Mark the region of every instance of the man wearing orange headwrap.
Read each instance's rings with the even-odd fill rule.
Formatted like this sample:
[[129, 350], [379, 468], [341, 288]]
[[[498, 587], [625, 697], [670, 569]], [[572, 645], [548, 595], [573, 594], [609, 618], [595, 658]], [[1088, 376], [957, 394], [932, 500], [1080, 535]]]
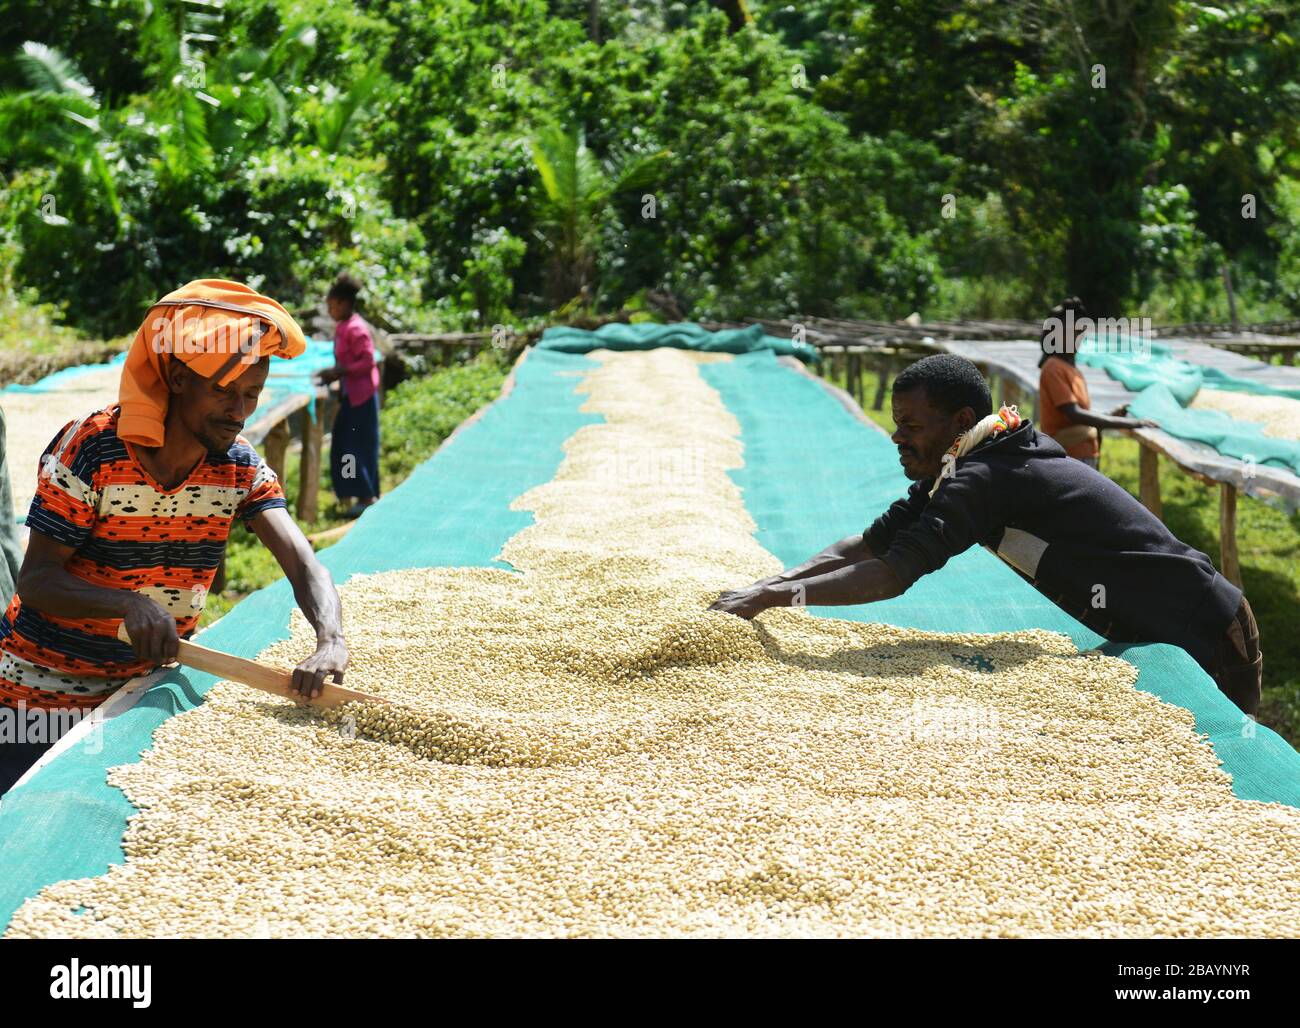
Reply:
[[[277, 476], [239, 433], [257, 405], [273, 355], [290, 359], [306, 349], [302, 331], [281, 305], [236, 282], [199, 279], [168, 295], [151, 308], [126, 357], [118, 403], [64, 426], [45, 450], [35, 495], [26, 522], [31, 535], [13, 598], [0, 620], [0, 706], [26, 714], [26, 723], [48, 722], [40, 739], [0, 739], [0, 794], [57, 739], [49, 726], [59, 713], [88, 713], [125, 682], [176, 657], [178, 638], [194, 632], [235, 518], [243, 519], [273, 553], [293, 587], [295, 598], [317, 634], [317, 650], [293, 671], [294, 690], [304, 697], [318, 695], [327, 677], [341, 683], [348, 656], [342, 633], [340, 601], [331, 578], [290, 516]], [[120, 643], [115, 634], [124, 622], [132, 644]]]

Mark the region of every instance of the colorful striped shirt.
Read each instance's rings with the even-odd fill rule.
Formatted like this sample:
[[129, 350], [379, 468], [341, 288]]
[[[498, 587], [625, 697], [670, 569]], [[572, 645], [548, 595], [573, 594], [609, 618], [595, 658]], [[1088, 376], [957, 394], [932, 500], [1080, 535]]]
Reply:
[[[187, 637], [197, 625], [235, 517], [250, 523], [258, 512], [288, 505], [276, 475], [241, 435], [224, 454], [207, 453], [186, 480], [173, 489], [163, 490], [139, 462], [133, 446], [118, 438], [116, 429], [120, 408], [115, 405], [65, 425], [43, 453], [37, 491], [26, 520], [27, 527], [75, 550], [64, 566], [69, 573], [100, 587], [132, 590], [151, 597], [176, 617], [178, 636]], [[37, 610], [14, 596], [0, 621], [0, 706], [91, 709], [130, 679], [153, 669], [151, 663], [135, 659], [130, 647], [116, 638], [121, 618], [62, 617]]]

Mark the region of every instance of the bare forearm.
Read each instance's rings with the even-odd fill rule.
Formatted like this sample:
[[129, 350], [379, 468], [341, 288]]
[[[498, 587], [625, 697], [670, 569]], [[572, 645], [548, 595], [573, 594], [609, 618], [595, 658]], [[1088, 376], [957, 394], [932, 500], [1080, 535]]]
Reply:
[[16, 590], [23, 603], [43, 612], [61, 617], [118, 618], [125, 617], [130, 607], [140, 597], [135, 591], [98, 586], [70, 573], [62, 565], [44, 564], [21, 575]]
[[1094, 427], [1100, 429], [1120, 429], [1134, 427], [1135, 423], [1134, 419], [1098, 414], [1090, 410], [1076, 407], [1065, 412], [1066, 416], [1072, 423]]
[[303, 562], [301, 570], [292, 582], [295, 599], [299, 607], [316, 632], [318, 642], [337, 640], [342, 638], [341, 606], [336, 588], [330, 574], [319, 561], [313, 558]]
[[873, 557], [861, 534], [848, 537], [833, 544], [801, 565], [785, 571], [769, 580], [773, 584], [803, 580], [816, 576], [825, 574], [833, 570], [860, 562]]
[[900, 595], [905, 591], [896, 575], [884, 562], [874, 558], [870, 558], [801, 579], [776, 583], [767, 589], [774, 601], [773, 606], [831, 606], [860, 604], [879, 601]]

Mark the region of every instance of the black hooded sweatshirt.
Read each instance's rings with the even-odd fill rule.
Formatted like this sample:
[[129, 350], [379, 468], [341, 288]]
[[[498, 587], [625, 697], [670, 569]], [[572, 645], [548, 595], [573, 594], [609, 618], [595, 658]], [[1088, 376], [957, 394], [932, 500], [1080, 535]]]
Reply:
[[934, 478], [918, 481], [871, 525], [863, 537], [873, 553], [891, 568], [906, 588], [974, 544], [985, 545], [1064, 611], [1110, 641], [1161, 642], [1182, 646], [1204, 669], [1214, 658], [1220, 640], [1241, 604], [1242, 592], [1217, 572], [1209, 557], [1179, 541], [1164, 524], [1118, 484], [1065, 453], [1062, 447], [1027, 421], [1014, 430], [988, 438], [959, 460], [952, 475], [942, 477], [933, 498], [929, 494]]

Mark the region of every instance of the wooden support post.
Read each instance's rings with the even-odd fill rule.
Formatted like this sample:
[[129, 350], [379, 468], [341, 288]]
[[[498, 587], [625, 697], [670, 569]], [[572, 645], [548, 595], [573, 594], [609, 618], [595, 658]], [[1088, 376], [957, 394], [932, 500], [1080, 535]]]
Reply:
[[848, 355], [848, 390], [851, 396], [861, 405], [861, 356], [855, 352]]
[[1234, 334], [1240, 330], [1230, 267], [1226, 262], [1222, 267], [1222, 276], [1229, 308], [1231, 327]]
[[1292, 349], [1285, 349], [1281, 351], [1281, 364], [1285, 366], [1292, 366], [1294, 361], [1295, 351]]
[[302, 451], [300, 465], [300, 478], [297, 505], [297, 516], [302, 522], [314, 523], [318, 516], [318, 499], [323, 433], [323, 423], [326, 412], [327, 399], [318, 397], [315, 407], [315, 417], [309, 409], [305, 409], [302, 431]]
[[1001, 401], [1002, 405], [1018, 405], [1020, 398], [1020, 390], [1018, 385], [1015, 380], [1005, 375], [1001, 377]]
[[872, 408], [878, 411], [882, 410], [885, 397], [889, 387], [893, 362], [889, 356], [885, 356], [880, 362], [879, 367], [880, 375], [877, 389]]
[[1220, 482], [1220, 528], [1221, 574], [1240, 589], [1242, 584], [1236, 537], [1236, 511], [1237, 489], [1234, 484]]
[[1159, 456], [1156, 450], [1143, 444], [1139, 439], [1139, 500], [1156, 517], [1162, 519], [1162, 503], [1158, 473], [1158, 464]]
[[290, 439], [290, 432], [287, 417], [276, 423], [266, 435], [263, 444], [263, 455], [267, 463], [283, 483], [285, 471], [286, 450]]

